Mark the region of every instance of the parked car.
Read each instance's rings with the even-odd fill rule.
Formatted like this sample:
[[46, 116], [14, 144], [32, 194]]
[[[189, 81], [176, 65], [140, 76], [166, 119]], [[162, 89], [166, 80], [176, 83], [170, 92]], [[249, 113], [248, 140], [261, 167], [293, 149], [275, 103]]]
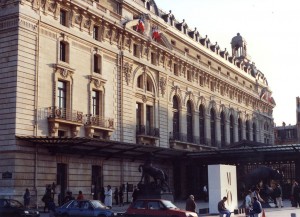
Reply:
[[186, 217], [198, 217], [197, 213], [184, 210], [181, 210], [174, 205], [171, 201], [160, 199], [138, 199], [133, 203], [131, 204], [125, 213], [124, 212], [125, 217], [144, 217], [155, 216]]
[[71, 217], [75, 216], [88, 217], [107, 217], [114, 216], [114, 212], [108, 207], [107, 208], [104, 204], [97, 200], [72, 200], [68, 202], [57, 208], [56, 207], [55, 216], [58, 217]]
[[0, 216], [7, 217], [39, 217], [40, 215], [39, 211], [31, 209], [26, 209], [21, 202], [11, 199], [0, 199]]

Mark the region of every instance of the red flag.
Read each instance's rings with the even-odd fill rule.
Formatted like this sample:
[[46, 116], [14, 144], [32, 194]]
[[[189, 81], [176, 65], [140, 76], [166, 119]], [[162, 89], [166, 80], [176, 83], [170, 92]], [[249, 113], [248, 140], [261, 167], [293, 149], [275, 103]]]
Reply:
[[159, 34], [158, 29], [156, 26], [154, 29], [153, 27], [152, 38], [153, 39], [156, 41], [159, 41], [160, 39], [160, 32]]
[[138, 23], [136, 27], [136, 31], [141, 31], [143, 33], [145, 29], [144, 22], [143, 23], [142, 19], [139, 19]]

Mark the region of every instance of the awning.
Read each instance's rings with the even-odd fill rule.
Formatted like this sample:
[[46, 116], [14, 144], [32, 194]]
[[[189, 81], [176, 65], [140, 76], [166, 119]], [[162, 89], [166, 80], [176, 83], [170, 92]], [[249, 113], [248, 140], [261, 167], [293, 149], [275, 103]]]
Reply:
[[90, 156], [93, 157], [100, 157], [105, 159], [118, 158], [123, 158], [131, 160], [143, 160], [151, 154], [155, 158], [165, 160], [181, 160], [185, 159], [199, 163], [213, 163], [232, 162], [258, 160], [268, 160], [283, 159], [281, 160], [295, 159], [299, 158], [300, 150], [300, 144], [280, 145], [267, 145], [262, 143], [258, 143], [246, 141], [242, 141], [228, 147], [216, 149], [196, 151], [183, 150], [153, 146], [149, 145], [145, 145], [100, 139], [80, 137], [71, 138], [65, 137], [46, 137], [24, 136], [16, 136], [20, 140], [30, 142], [25, 145], [41, 147], [46, 148], [52, 154], [78, 155], [82, 157]]
[[52, 154], [69, 154], [78, 155], [84, 157], [88, 156], [95, 157], [101, 157], [106, 159], [115, 158], [124, 158], [133, 160], [140, 159], [144, 160], [150, 153], [155, 158], [173, 160], [171, 159], [185, 158], [191, 151], [166, 148], [148, 145], [144, 145], [115, 141], [100, 139], [80, 137], [71, 138], [63, 137], [45, 137], [23, 136], [17, 136], [17, 139], [30, 142], [25, 145], [31, 145], [46, 148]]

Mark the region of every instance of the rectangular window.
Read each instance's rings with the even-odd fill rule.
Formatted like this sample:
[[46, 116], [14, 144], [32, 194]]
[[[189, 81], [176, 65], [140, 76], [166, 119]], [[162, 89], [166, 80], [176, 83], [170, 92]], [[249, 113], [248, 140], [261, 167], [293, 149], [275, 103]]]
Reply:
[[137, 44], [133, 44], [133, 54], [135, 57], [139, 57], [139, 46]]
[[67, 11], [63, 10], [60, 10], [60, 24], [64, 26], [67, 26]]
[[192, 75], [191, 71], [188, 70], [187, 73], [187, 79], [188, 81], [192, 81]]
[[92, 183], [91, 182], [93, 197], [93, 199], [97, 200], [101, 199], [100, 196], [102, 184], [102, 170], [101, 166], [96, 165], [92, 165], [92, 175], [91, 179]]
[[93, 29], [93, 38], [98, 41], [99, 39], [99, 27], [98, 26], [94, 26]]
[[101, 64], [101, 57], [95, 54], [94, 57], [93, 71], [97, 73], [101, 74], [101, 66], [100, 68]]
[[148, 105], [146, 107], [146, 128], [148, 132], [152, 127], [153, 125], [153, 107]]
[[156, 65], [156, 54], [152, 52], [151, 53], [151, 64]]
[[99, 91], [97, 91], [93, 90], [92, 93], [92, 113], [95, 117], [96, 114], [98, 116], [100, 113], [100, 95]]
[[66, 109], [67, 101], [67, 83], [64, 81], [58, 81], [58, 105], [59, 109], [64, 110]]
[[142, 124], [142, 104], [140, 103], [136, 103], [136, 124], [139, 126], [143, 125]]
[[64, 42], [60, 42], [60, 61], [66, 62], [66, 49], [67, 51], [66, 44]]
[[175, 62], [173, 68], [174, 75], [178, 76], [178, 66]]

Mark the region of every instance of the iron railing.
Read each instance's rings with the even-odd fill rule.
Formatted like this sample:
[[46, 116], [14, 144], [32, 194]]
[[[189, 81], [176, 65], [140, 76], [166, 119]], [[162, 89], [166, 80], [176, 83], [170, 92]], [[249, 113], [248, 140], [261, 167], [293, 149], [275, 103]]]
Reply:
[[136, 125], [136, 135], [139, 136], [147, 136], [156, 137], [160, 137], [160, 133], [159, 128], [155, 128], [143, 125]]
[[102, 116], [96, 115], [86, 115], [86, 125], [91, 125], [100, 127], [104, 128], [108, 128], [113, 129], [115, 128], [114, 123], [114, 119], [112, 118], [107, 118]]
[[46, 114], [47, 118], [53, 118], [58, 119], [75, 122], [82, 123], [83, 123], [83, 112], [78, 111], [74, 110], [64, 109], [66, 108], [52, 107], [48, 107], [46, 110]]
[[199, 137], [186, 134], [177, 132], [170, 132], [169, 139], [169, 140], [173, 142], [176, 141], [186, 143], [190, 143], [200, 145], [208, 145], [207, 140], [203, 138], [199, 138]]

